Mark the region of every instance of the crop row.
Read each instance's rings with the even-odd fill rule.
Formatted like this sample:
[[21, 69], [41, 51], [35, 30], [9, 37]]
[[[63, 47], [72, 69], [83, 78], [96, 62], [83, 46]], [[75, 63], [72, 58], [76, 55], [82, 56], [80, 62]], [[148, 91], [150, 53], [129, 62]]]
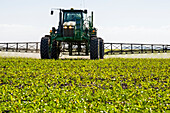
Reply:
[[70, 59], [62, 60], [45, 60], [37, 59], [15, 58], [0, 58], [0, 112], [69, 112], [136, 112], [168, 112], [170, 109], [170, 78], [169, 80], [170, 72], [170, 59], [119, 59], [121, 58], [98, 60], [74, 60]]

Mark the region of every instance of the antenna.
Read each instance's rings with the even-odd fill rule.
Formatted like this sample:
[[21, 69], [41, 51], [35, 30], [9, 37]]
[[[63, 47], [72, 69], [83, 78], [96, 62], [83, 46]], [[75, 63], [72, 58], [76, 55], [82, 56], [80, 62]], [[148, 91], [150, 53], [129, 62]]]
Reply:
[[80, 8], [82, 8], [82, 0], [80, 0]]
[[81, 0], [80, 2], [80, 6], [81, 8], [85, 8], [85, 0]]
[[85, 0], [83, 0], [83, 6], [85, 9]]

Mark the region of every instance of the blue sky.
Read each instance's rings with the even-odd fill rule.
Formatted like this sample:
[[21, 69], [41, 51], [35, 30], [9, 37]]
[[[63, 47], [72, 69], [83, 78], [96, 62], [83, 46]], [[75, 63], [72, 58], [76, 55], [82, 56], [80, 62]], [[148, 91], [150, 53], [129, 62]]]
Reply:
[[94, 21], [95, 25], [98, 29], [98, 36], [104, 38], [105, 42], [113, 42], [146, 43], [165, 43], [170, 44], [170, 0], [0, 0], [0, 42], [36, 41], [40, 41], [41, 37], [49, 33], [51, 27], [58, 25], [58, 12], [56, 12], [54, 16], [50, 16], [50, 9], [55, 7], [58, 8], [64, 8], [68, 9], [72, 7], [76, 9], [84, 8], [88, 10], [90, 14], [90, 11], [94, 11]]

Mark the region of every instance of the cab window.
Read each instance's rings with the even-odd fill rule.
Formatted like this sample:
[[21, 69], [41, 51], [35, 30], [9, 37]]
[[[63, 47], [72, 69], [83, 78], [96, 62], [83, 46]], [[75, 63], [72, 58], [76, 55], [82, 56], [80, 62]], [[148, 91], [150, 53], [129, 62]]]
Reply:
[[80, 12], [65, 12], [64, 15], [64, 22], [72, 21], [76, 21], [76, 19], [81, 19], [82, 17], [82, 13]]

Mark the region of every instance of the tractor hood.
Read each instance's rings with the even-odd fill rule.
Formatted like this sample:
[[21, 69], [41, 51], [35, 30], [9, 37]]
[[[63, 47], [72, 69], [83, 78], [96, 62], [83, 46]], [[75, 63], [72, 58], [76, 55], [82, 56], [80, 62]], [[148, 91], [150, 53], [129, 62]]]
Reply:
[[76, 24], [76, 22], [74, 21], [70, 21], [68, 22], [64, 22], [63, 26], [75, 26]]

